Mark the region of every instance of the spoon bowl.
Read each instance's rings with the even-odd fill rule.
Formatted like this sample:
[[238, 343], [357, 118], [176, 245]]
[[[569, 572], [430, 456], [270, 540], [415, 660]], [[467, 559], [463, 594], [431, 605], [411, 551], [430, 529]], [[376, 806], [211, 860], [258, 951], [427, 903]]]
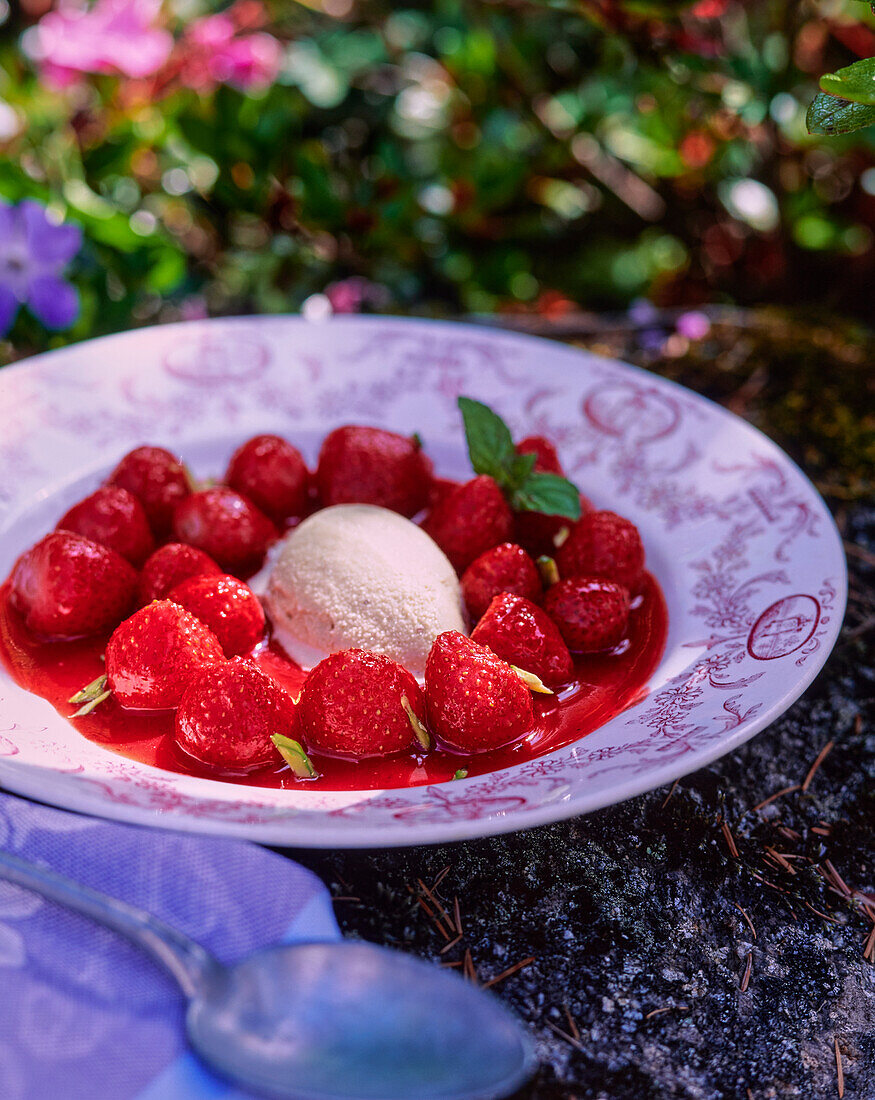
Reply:
[[266, 1094], [293, 1100], [389, 1100], [456, 1100], [507, 1096], [531, 1074], [534, 1063], [530, 1044], [512, 1016], [491, 996], [417, 958], [363, 942], [316, 943], [266, 949], [209, 977], [190, 1003], [186, 1020], [190, 1041], [202, 1057], [221, 1072], [247, 1082]]

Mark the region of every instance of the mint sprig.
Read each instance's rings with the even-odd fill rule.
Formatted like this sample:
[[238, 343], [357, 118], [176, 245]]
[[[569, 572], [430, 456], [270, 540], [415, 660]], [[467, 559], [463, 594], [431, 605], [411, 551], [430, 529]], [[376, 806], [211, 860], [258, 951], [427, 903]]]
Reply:
[[502, 418], [484, 404], [467, 397], [458, 397], [458, 405], [462, 413], [469, 456], [475, 473], [492, 477], [503, 491], [512, 509], [516, 511], [531, 511], [577, 520], [581, 515], [579, 490], [573, 483], [559, 475], [534, 471], [536, 456], [532, 454], [520, 454], [516, 451], [510, 431]]

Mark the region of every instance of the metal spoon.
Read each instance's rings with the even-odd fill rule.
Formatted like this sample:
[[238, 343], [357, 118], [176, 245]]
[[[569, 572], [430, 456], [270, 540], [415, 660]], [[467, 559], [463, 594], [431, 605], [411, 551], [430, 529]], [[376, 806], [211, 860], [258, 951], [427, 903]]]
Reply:
[[39, 893], [122, 933], [164, 966], [177, 981], [189, 1002], [186, 1019], [189, 1042], [206, 1063], [238, 1084], [281, 1100], [488, 1100], [508, 1096], [530, 1076], [536, 1066], [530, 1040], [512, 1015], [493, 997], [456, 976], [413, 957], [365, 942], [315, 943], [264, 948], [230, 967], [223, 966], [198, 944], [146, 912], [0, 850], [0, 877]]

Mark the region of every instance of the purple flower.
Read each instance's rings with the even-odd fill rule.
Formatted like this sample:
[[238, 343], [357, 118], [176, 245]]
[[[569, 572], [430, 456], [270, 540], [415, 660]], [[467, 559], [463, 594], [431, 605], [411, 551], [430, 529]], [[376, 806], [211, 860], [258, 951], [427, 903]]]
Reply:
[[49, 330], [62, 330], [71, 326], [80, 311], [77, 290], [62, 278], [64, 268], [82, 246], [82, 232], [76, 225], [54, 225], [48, 218], [44, 206], [32, 200], [25, 200], [14, 206], [0, 203], [0, 335], [5, 335], [12, 326], [20, 306], [26, 304], [33, 315]]
[[657, 321], [659, 317], [659, 312], [652, 302], [645, 298], [639, 297], [632, 302], [627, 312], [627, 316], [632, 324], [638, 326], [645, 326]]

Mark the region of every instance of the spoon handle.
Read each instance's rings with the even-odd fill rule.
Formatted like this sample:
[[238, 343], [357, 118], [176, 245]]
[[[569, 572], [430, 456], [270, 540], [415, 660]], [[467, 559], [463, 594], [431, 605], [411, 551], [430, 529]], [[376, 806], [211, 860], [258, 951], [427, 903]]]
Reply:
[[187, 997], [191, 998], [218, 969], [218, 964], [201, 946], [183, 934], [146, 912], [67, 878], [47, 868], [33, 864], [0, 849], [0, 878], [36, 892], [55, 902], [80, 913], [122, 934], [164, 966], [177, 981]]

